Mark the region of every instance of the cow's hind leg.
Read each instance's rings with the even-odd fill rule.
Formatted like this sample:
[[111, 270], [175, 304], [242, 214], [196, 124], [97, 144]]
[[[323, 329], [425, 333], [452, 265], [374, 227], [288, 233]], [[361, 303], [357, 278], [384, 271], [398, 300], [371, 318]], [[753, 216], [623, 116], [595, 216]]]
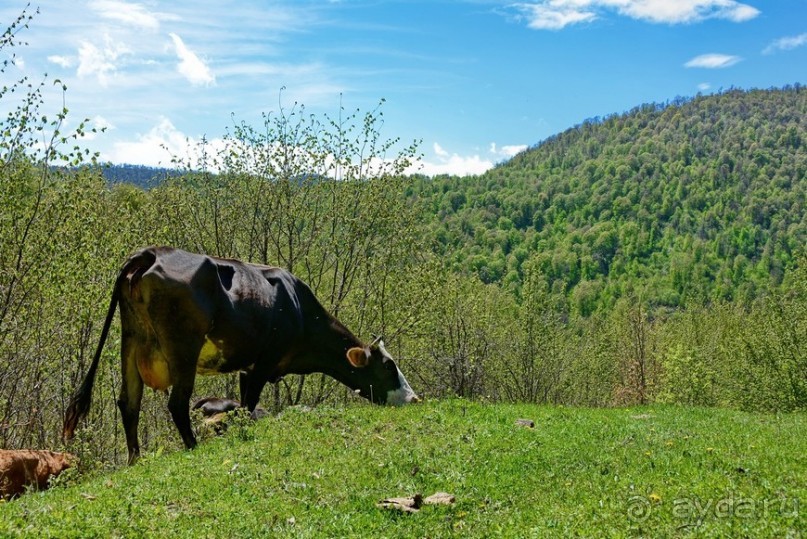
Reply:
[[121, 347], [122, 375], [121, 389], [117, 403], [120, 410], [127, 442], [128, 456], [128, 463], [133, 464], [140, 455], [140, 450], [138, 438], [138, 424], [143, 391], [143, 381], [138, 370], [136, 361], [138, 350], [137, 341], [130, 335], [123, 335]]

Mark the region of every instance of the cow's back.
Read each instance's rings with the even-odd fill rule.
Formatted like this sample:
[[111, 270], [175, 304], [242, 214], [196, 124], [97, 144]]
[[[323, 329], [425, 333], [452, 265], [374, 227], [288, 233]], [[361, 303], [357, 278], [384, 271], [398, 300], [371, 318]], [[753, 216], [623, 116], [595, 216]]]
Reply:
[[268, 346], [275, 346], [280, 335], [286, 338], [300, 336], [303, 325], [303, 317], [295, 288], [296, 278], [285, 269], [246, 263], [227, 259], [211, 258], [217, 269], [221, 289], [227, 300], [219, 302], [214, 324], [213, 333], [220, 336], [223, 331], [238, 341], [249, 341], [250, 347], [262, 348]]
[[165, 355], [172, 343], [197, 341], [197, 370], [204, 375], [246, 369], [272, 355], [274, 362], [303, 335], [304, 319], [297, 291], [300, 282], [289, 272], [280, 268], [245, 263], [240, 261], [190, 253], [172, 248], [148, 248], [134, 255], [124, 269], [128, 280], [122, 284], [121, 296], [129, 315], [121, 317], [142, 344], [148, 358], [140, 361], [139, 369], [148, 385], [164, 389], [171, 379], [165, 372], [174, 359]]

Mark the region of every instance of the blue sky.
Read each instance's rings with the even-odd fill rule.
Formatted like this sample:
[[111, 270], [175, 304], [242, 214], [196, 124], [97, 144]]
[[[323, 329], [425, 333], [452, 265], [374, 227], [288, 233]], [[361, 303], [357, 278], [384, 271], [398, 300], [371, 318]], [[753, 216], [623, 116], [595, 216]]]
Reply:
[[[384, 98], [384, 137], [421, 141], [422, 173], [477, 174], [523, 149], [592, 117], [623, 112], [643, 103], [663, 101], [730, 88], [766, 88], [807, 82], [807, 0], [540, 0], [516, 2], [489, 0], [422, 1], [344, 0], [213, 1], [46, 0], [32, 5], [41, 9], [23, 36], [29, 45], [15, 49], [17, 64], [5, 72], [3, 84], [24, 74], [38, 81], [44, 73], [67, 84], [66, 102], [73, 123], [86, 116], [107, 130], [86, 143], [106, 161], [167, 166], [171, 158], [161, 145], [181, 154], [186, 140], [219, 139], [235, 118], [258, 127], [261, 114], [301, 101], [309, 112], [336, 114], [340, 103], [347, 109], [371, 110]], [[26, 5], [10, 0], [0, 6], [0, 21], [5, 27]], [[62, 97], [54, 95], [48, 102], [58, 108]]]

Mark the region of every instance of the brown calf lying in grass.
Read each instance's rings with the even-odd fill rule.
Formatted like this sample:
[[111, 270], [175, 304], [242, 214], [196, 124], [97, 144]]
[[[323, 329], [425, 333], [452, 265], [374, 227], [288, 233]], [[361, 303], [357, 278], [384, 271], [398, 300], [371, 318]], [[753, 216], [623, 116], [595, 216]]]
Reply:
[[0, 497], [9, 498], [24, 493], [27, 487], [32, 487], [37, 490], [46, 490], [50, 478], [57, 476], [66, 469], [76, 464], [77, 460], [75, 456], [68, 453], [55, 452], [47, 450], [0, 450]]

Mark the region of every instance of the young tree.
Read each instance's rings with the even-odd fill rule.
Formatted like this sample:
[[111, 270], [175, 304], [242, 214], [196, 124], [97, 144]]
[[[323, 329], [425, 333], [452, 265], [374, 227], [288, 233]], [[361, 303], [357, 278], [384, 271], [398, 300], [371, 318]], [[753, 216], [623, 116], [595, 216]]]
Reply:
[[572, 361], [574, 335], [563, 321], [563, 309], [559, 307], [557, 297], [552, 297], [547, 288], [545, 278], [536, 271], [529, 271], [522, 289], [518, 320], [519, 330], [514, 339], [514, 353], [503, 360], [505, 371], [504, 389], [509, 400], [524, 402], [552, 403], [561, 401], [562, 392]]
[[[377, 108], [362, 115], [359, 111], [347, 114], [341, 106], [336, 117], [307, 114], [304, 106], [295, 103], [290, 109], [280, 105], [276, 113], [263, 114], [263, 124], [257, 128], [240, 121], [225, 135], [223, 147], [214, 150], [205, 140], [199, 152], [203, 159], [185, 164], [190, 173], [157, 190], [172, 208], [162, 213], [176, 220], [172, 244], [211, 254], [241, 258], [262, 264], [283, 266], [309, 284], [329, 311], [337, 317], [362, 319], [355, 308], [344, 310], [352, 295], [362, 296], [375, 284], [387, 282], [387, 276], [415, 262], [417, 240], [413, 207], [406, 205], [401, 176], [416, 157], [416, 143], [397, 150], [399, 139], [383, 140], [381, 133], [383, 122], [382, 102]], [[297, 402], [302, 396], [304, 378], [299, 378], [295, 388], [286, 385], [286, 401]], [[324, 398], [326, 381], [323, 377], [315, 399]]]
[[[64, 104], [53, 114], [47, 114], [43, 92], [49, 82], [46, 75], [38, 83], [25, 76], [16, 80], [13, 75], [16, 59], [15, 49], [26, 44], [19, 37], [36, 15], [26, 9], [0, 35], [0, 55], [6, 56], [0, 65], [0, 77], [11, 80], [0, 85], [0, 108], [10, 111], [0, 121], [0, 257], [0, 446], [30, 439], [43, 409], [33, 399], [41, 393], [48, 354], [43, 349], [49, 341], [46, 329], [51, 307], [44, 291], [49, 285], [48, 279], [55, 264], [58, 246], [54, 240], [68, 215], [57, 193], [68, 168], [77, 166], [91, 155], [77, 145], [86, 130], [84, 121], [71, 133], [61, 131], [68, 112]], [[57, 80], [52, 83], [66, 93], [66, 87]]]

